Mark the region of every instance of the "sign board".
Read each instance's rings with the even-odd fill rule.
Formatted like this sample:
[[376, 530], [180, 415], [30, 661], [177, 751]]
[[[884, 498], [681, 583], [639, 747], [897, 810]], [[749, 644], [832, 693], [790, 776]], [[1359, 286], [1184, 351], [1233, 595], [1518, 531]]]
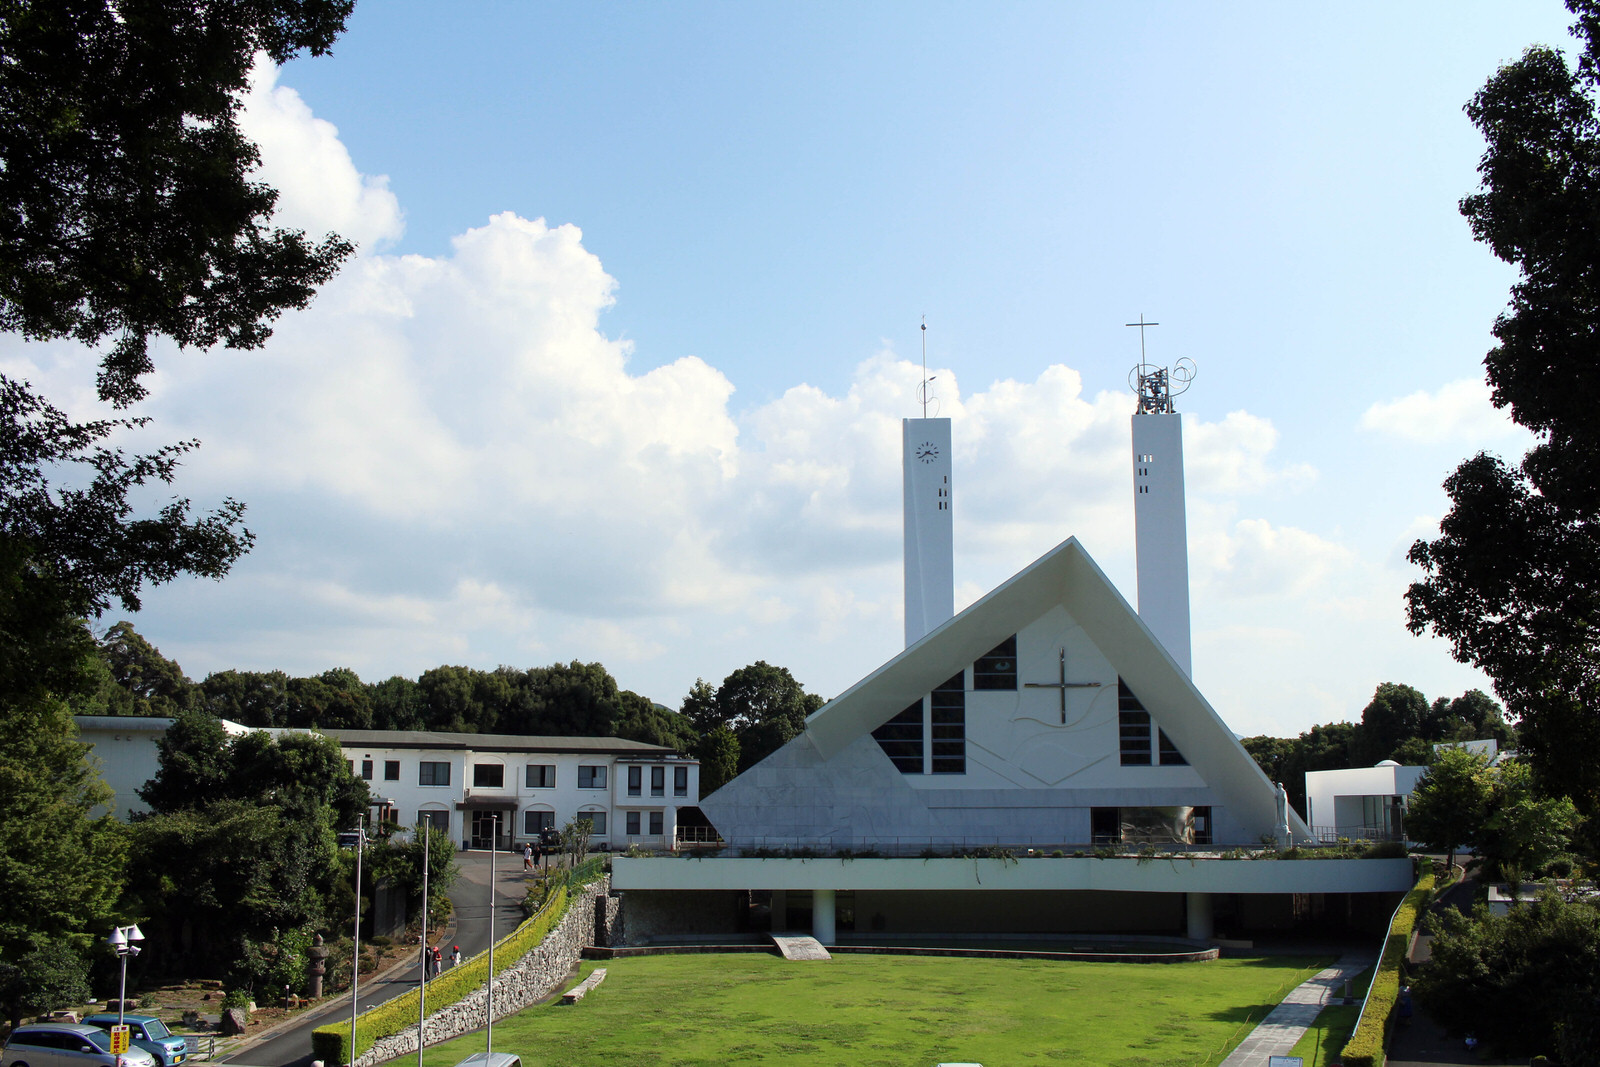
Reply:
[[1294, 1056], [1269, 1056], [1268, 1061], [1268, 1067], [1303, 1067], [1303, 1058]]
[[129, 1052], [130, 1036], [130, 1027], [126, 1025], [115, 1025], [110, 1028], [110, 1050], [112, 1054], [120, 1055]]

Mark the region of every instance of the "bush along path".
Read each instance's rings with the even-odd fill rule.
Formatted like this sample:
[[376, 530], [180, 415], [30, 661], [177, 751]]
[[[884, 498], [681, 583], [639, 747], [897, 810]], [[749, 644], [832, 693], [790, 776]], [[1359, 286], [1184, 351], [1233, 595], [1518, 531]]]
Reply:
[[[550, 995], [566, 980], [586, 944], [593, 940], [596, 908], [609, 908], [609, 879], [604, 873], [602, 860], [597, 857], [571, 872], [563, 884], [553, 889], [537, 912], [495, 945], [494, 1007], [496, 1019], [510, 1015]], [[419, 991], [414, 990], [356, 1017], [355, 1059], [351, 1058], [349, 1020], [317, 1028], [312, 1035], [313, 1056], [325, 1063], [370, 1067], [418, 1049]], [[426, 1046], [484, 1027], [488, 994], [488, 952], [483, 952], [426, 984], [428, 1015], [423, 1027]]]

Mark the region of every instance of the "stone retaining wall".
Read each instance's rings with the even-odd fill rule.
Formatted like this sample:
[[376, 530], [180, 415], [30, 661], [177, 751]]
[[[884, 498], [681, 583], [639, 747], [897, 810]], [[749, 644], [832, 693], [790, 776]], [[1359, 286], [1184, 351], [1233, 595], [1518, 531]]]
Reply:
[[[609, 876], [582, 888], [571, 899], [563, 919], [536, 948], [494, 975], [494, 1016], [498, 1021], [549, 996], [565, 982], [596, 930], [596, 904], [610, 912], [615, 903], [608, 898]], [[428, 1016], [424, 1023], [425, 1044], [430, 1046], [484, 1027], [488, 986], [481, 986], [459, 1001]], [[368, 1051], [357, 1058], [355, 1067], [370, 1067], [417, 1050], [417, 1030], [414, 1025], [403, 1032], [380, 1040]]]

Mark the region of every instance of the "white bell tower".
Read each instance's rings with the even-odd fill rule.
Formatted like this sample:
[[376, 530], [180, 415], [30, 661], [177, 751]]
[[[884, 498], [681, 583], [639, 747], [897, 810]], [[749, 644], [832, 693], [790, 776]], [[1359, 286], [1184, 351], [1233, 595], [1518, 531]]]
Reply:
[[1171, 401], [1193, 381], [1194, 364], [1182, 358], [1171, 368], [1144, 363], [1143, 328], [1158, 324], [1146, 322], [1126, 324], [1141, 327], [1141, 362], [1130, 375], [1130, 382], [1138, 396], [1138, 406], [1131, 419], [1135, 498], [1137, 594], [1139, 616], [1186, 674], [1192, 676], [1191, 631], [1183, 452], [1181, 418]]
[[919, 391], [924, 417], [903, 420], [904, 614], [905, 643], [908, 647], [953, 616], [953, 527], [951, 419], [927, 417], [930, 379], [926, 372], [926, 323], [921, 326], [923, 334], [923, 378]]

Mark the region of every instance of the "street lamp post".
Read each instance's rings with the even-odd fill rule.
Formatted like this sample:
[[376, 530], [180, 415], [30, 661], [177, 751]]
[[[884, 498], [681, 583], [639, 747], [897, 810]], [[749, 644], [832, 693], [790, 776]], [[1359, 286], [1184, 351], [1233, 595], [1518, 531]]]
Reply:
[[[120, 969], [117, 1034], [122, 1034], [126, 1032], [123, 1028], [125, 1011], [127, 962], [129, 957], [138, 955], [141, 950], [140, 942], [145, 938], [136, 923], [125, 927], [115, 927], [107, 940], [119, 957]], [[121, 1067], [123, 1055], [119, 1052], [117, 1056], [117, 1067]]]

